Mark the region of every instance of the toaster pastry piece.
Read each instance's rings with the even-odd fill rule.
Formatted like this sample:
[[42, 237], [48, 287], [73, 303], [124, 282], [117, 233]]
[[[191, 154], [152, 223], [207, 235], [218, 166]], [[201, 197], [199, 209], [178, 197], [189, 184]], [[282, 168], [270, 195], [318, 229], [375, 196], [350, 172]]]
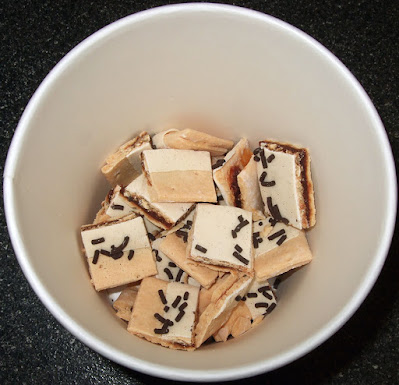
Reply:
[[124, 144], [114, 153], [106, 158], [105, 163], [101, 170], [104, 175], [112, 186], [121, 185], [127, 185], [141, 173], [141, 155], [142, 151], [152, 149], [151, 139], [147, 132], [142, 132], [138, 136]]
[[152, 342], [174, 349], [194, 350], [194, 329], [197, 311], [199, 287], [173, 282], [168, 282], [152, 277], [143, 279], [133, 309], [133, 311], [128, 326], [129, 332]]
[[117, 220], [102, 223], [95, 225], [86, 225], [81, 227], [81, 234], [92, 282], [96, 290], [102, 290], [130, 283], [135, 282], [145, 277], [157, 274], [156, 266], [144, 223], [142, 217], [134, 217], [134, 214]]
[[[237, 177], [251, 159], [252, 153], [247, 139], [242, 138], [226, 156], [223, 161], [220, 161], [214, 165], [213, 173], [213, 177], [216, 184], [224, 198], [225, 202], [230, 206], [242, 207], [240, 190], [237, 181]], [[219, 167], [215, 166], [219, 165]]]
[[279, 222], [273, 226], [266, 220], [253, 222], [254, 267], [256, 279], [260, 281], [274, 277], [293, 269], [311, 262], [312, 258], [312, 254], [307, 241], [304, 230], [299, 230], [291, 226], [288, 226], [283, 223]]
[[289, 224], [299, 229], [306, 229], [314, 226], [316, 220], [315, 216], [316, 210], [315, 210], [313, 186], [310, 169], [310, 157], [307, 149], [296, 147], [290, 144], [268, 141], [262, 141], [259, 148], [254, 151], [254, 159], [257, 163], [257, 169], [261, 193], [266, 213], [274, 218], [274, 220]]
[[203, 151], [182, 150], [170, 149], [156, 149], [142, 152], [142, 163], [145, 176], [149, 185], [149, 192], [153, 202], [216, 202], [216, 194], [212, 176], [211, 162], [209, 152]]
[[234, 269], [251, 274], [253, 269], [252, 244], [252, 213], [236, 207], [205, 204], [198, 204], [195, 211], [193, 226], [189, 236], [189, 242], [187, 250], [188, 258], [207, 266], [220, 267], [220, 271], [230, 271], [230, 269]]

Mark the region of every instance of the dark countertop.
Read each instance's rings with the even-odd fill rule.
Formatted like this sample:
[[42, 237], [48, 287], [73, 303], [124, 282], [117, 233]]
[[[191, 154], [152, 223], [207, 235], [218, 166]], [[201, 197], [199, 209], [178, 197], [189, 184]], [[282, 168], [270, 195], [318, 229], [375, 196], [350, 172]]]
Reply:
[[[104, 384], [157, 384], [170, 382], [131, 371], [100, 356], [76, 339], [59, 324], [41, 303], [26, 281], [17, 262], [8, 236], [3, 206], [0, 206], [0, 284], [2, 296], [0, 310], [0, 384]], [[0, 61], [1, 118], [0, 141], [0, 170], [2, 174], [8, 148], [20, 116], [33, 93], [45, 76], [66, 53], [82, 40], [102, 27], [126, 15], [170, 2], [152, 1], [143, 2], [125, 1], [69, 1], [63, 0], [21, 1], [3, 0], [0, 4]], [[373, 101], [383, 121], [392, 146], [397, 168], [399, 157], [399, 6], [395, 0], [327, 0], [323, 1], [307, 0], [254, 0], [231, 3], [273, 15], [305, 31], [331, 50], [355, 75]], [[379, 279], [364, 303], [346, 325], [317, 349], [293, 363], [277, 370], [245, 381], [249, 384], [395, 384], [399, 383], [399, 234], [396, 230], [389, 255]]]

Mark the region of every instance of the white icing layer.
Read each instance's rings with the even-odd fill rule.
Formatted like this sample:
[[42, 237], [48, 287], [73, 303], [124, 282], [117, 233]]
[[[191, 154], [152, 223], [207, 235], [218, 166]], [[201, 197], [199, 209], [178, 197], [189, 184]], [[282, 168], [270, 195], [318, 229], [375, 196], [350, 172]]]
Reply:
[[[106, 211], [106, 215], [113, 219], [118, 219], [123, 217], [133, 212], [133, 210], [129, 204], [127, 200], [120, 192], [120, 186], [117, 186], [114, 191], [114, 195], [110, 202], [108, 209]], [[123, 207], [123, 209], [119, 208]]]
[[[300, 211], [298, 195], [296, 185], [296, 171], [295, 156], [281, 152], [268, 150], [267, 148], [263, 148], [265, 159], [269, 158], [272, 154], [275, 158], [267, 162], [267, 166], [265, 169], [261, 160], [257, 162], [257, 171], [260, 184], [260, 189], [266, 212], [272, 216], [267, 201], [270, 197], [273, 205], [277, 205], [282, 217], [287, 219], [292, 225], [300, 229], [302, 228], [302, 223]], [[276, 184], [270, 186], [265, 186], [261, 184], [263, 179], [263, 184], [271, 182]]]
[[[192, 337], [192, 330], [194, 326], [195, 319], [198, 300], [199, 288], [190, 285], [173, 282], [168, 284], [165, 295], [169, 309], [169, 310], [163, 312], [163, 317], [172, 321], [174, 325], [169, 327], [169, 333], [162, 335], [162, 339], [172, 341], [178, 340], [182, 338], [189, 341]], [[181, 299], [175, 309], [172, 305], [179, 295]], [[184, 314], [180, 321], [176, 321], [178, 314], [183, 310]], [[188, 305], [182, 310], [178, 309], [185, 303]], [[187, 291], [188, 295], [188, 299], [184, 301], [184, 295]]]
[[131, 165], [139, 172], [141, 172], [142, 167], [141, 166], [141, 153], [145, 150], [151, 150], [152, 148], [150, 142], [146, 142], [141, 145], [132, 149], [132, 151], [127, 154], [126, 157]]
[[144, 159], [148, 173], [157, 172], [184, 171], [207, 171], [212, 172], [211, 165], [210, 152], [202, 151], [168, 149], [159, 149], [157, 150], [148, 150], [143, 152]]
[[[199, 257], [208, 259], [211, 263], [218, 264], [218, 262], [222, 262], [232, 265], [240, 266], [252, 269], [252, 213], [235, 207], [206, 204], [197, 204], [192, 243], [190, 254], [194, 257]], [[249, 263], [245, 263], [233, 255], [236, 253], [240, 254]], [[206, 248], [206, 252], [201, 252], [198, 248]], [[233, 238], [232, 230], [237, 235]], [[242, 220], [241, 226], [239, 216]], [[237, 226], [241, 228], [236, 231]], [[248, 224], [242, 225], [248, 222]]]
[[[145, 209], [149, 209], [152, 207], [156, 208], [164, 217], [168, 218], [171, 222], [176, 222], [192, 207], [193, 203], [152, 203], [149, 196], [148, 187], [147, 181], [143, 173], [141, 175], [129, 184], [126, 189], [129, 193], [134, 194], [142, 198], [149, 203], [151, 207], [142, 207]], [[141, 203], [145, 206], [145, 201]]]
[[274, 227], [271, 227], [268, 219], [253, 222], [253, 226], [254, 252], [254, 258], [255, 258], [268, 252], [279, 246], [278, 242], [283, 243], [300, 235], [304, 230], [299, 230], [291, 226], [286, 225], [280, 222], [276, 223]]
[[[126, 253], [132, 250], [151, 247], [149, 242], [146, 229], [142, 217], [138, 217], [119, 223], [83, 231], [81, 233], [83, 244], [88, 258], [92, 258], [97, 250], [104, 250], [110, 252], [112, 251], [113, 247], [116, 248], [125, 242], [126, 244], [122, 251]], [[126, 238], [128, 236], [128, 241], [126, 242]]]

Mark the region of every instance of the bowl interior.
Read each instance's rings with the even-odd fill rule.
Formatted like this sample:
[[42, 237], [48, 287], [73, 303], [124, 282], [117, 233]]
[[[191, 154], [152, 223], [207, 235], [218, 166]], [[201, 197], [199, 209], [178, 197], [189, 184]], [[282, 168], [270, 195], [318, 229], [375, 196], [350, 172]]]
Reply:
[[[5, 177], [7, 215], [12, 239], [21, 264], [30, 282], [46, 305], [67, 328], [97, 351], [126, 366], [152, 374], [176, 379], [193, 379], [200, 372], [203, 380], [237, 378], [271, 369], [290, 361], [320, 343], [338, 328], [353, 312], [370, 289], [382, 265], [392, 229], [394, 205], [391, 156], [382, 126], [368, 98], [347, 70], [312, 39], [273, 18], [233, 7], [204, 5], [168, 7], [131, 16], [108, 27], [81, 44], [56, 67], [33, 98], [22, 119], [11, 150]], [[240, 338], [223, 344], [213, 344], [191, 353], [170, 350], [148, 343], [128, 334], [123, 324], [91, 286], [85, 261], [80, 252], [79, 226], [91, 222], [109, 188], [100, 172], [104, 158], [121, 144], [142, 130], [153, 133], [169, 125], [194, 125], [200, 123], [209, 133], [236, 140], [245, 135], [254, 147], [259, 139], [272, 138], [299, 144], [310, 148], [317, 209], [317, 226], [307, 234], [315, 258], [311, 264], [297, 272], [281, 286], [279, 306], [261, 325]]]

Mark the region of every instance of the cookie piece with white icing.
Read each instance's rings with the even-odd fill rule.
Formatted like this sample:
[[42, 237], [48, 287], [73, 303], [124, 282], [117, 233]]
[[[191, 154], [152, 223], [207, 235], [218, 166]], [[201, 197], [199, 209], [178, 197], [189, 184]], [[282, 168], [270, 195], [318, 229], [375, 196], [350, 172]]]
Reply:
[[194, 207], [193, 203], [155, 203], [151, 200], [146, 179], [143, 173], [126, 187], [124, 191], [125, 195], [133, 207], [135, 207], [136, 211], [143, 215], [151, 222], [157, 226], [166, 229], [170, 229], [187, 216]]
[[145, 150], [153, 149], [152, 148], [151, 138], [147, 132], [141, 132], [138, 136], [124, 144], [114, 153], [107, 157], [104, 165], [101, 170], [104, 175], [112, 186], [121, 185], [127, 185], [141, 173], [141, 153]]
[[158, 148], [165, 148], [189, 150], [204, 151], [208, 151], [213, 156], [218, 156], [226, 154], [234, 145], [234, 141], [219, 138], [205, 133], [203, 132], [187, 128], [188, 129], [179, 130], [171, 129], [160, 133], [154, 136], [154, 141], [160, 142], [162, 137], [162, 143]]
[[197, 309], [199, 288], [190, 285], [173, 282], [168, 282], [152, 277], [143, 279], [133, 309], [132, 315], [128, 325], [128, 331], [133, 334], [163, 346], [175, 349], [182, 349], [189, 350], [194, 348], [194, 331]]
[[262, 220], [253, 223], [254, 268], [256, 279], [260, 281], [277, 276], [290, 270], [304, 265], [312, 261], [312, 254], [307, 241], [304, 230], [299, 230], [291, 226], [286, 225], [282, 222], [278, 222], [272, 227], [268, 220]]
[[160, 244], [165, 238], [161, 237], [152, 242], [152, 247], [155, 257], [158, 273], [155, 278], [161, 279], [167, 281], [174, 282], [187, 283], [188, 277], [187, 273], [178, 266], [162, 252], [159, 248]]
[[153, 202], [216, 202], [216, 194], [212, 176], [211, 162], [209, 152], [203, 151], [182, 150], [172, 149], [160, 149], [156, 150], [150, 150], [142, 152], [142, 163], [145, 176], [149, 185], [149, 192]]
[[195, 345], [197, 348], [201, 345], [211, 336], [225, 324], [230, 317], [231, 313], [238, 303], [235, 299], [238, 295], [241, 297], [245, 295], [252, 280], [252, 277], [242, 276], [215, 302], [211, 302], [206, 308], [200, 316], [195, 329]]
[[247, 273], [251, 273], [253, 269], [252, 244], [252, 213], [248, 211], [235, 207], [206, 204], [198, 204], [195, 211], [194, 222], [190, 235], [187, 251], [188, 258], [205, 265], [219, 266], [223, 268], [232, 268]]
[[102, 223], [95, 225], [86, 225], [81, 227], [81, 235], [89, 268], [90, 273], [94, 287], [98, 291], [138, 281], [148, 276], [157, 274], [157, 271], [146, 229], [142, 218], [133, 215], [116, 220]]
[[245, 296], [239, 296], [234, 299], [240, 302], [233, 311], [228, 320], [213, 336], [216, 342], [226, 341], [231, 334], [234, 338], [244, 333], [261, 322], [266, 315], [271, 313], [275, 308], [277, 304], [277, 300], [271, 287], [267, 280], [260, 282], [253, 280]]
[[275, 221], [280, 221], [293, 226], [299, 229], [306, 229], [314, 226], [316, 222], [313, 185], [311, 177], [310, 166], [310, 156], [308, 150], [304, 148], [300, 148], [290, 144], [268, 141], [262, 141], [259, 148], [254, 151], [254, 158], [257, 163], [257, 169], [261, 193], [266, 212], [273, 217]]
[[214, 166], [213, 173], [213, 177], [216, 184], [224, 198], [225, 202], [230, 206], [242, 207], [241, 204], [241, 199], [240, 190], [238, 186], [237, 177], [238, 175], [248, 163], [252, 155], [248, 140], [243, 137], [234, 147], [231, 151], [229, 151], [223, 160], [219, 160]]

